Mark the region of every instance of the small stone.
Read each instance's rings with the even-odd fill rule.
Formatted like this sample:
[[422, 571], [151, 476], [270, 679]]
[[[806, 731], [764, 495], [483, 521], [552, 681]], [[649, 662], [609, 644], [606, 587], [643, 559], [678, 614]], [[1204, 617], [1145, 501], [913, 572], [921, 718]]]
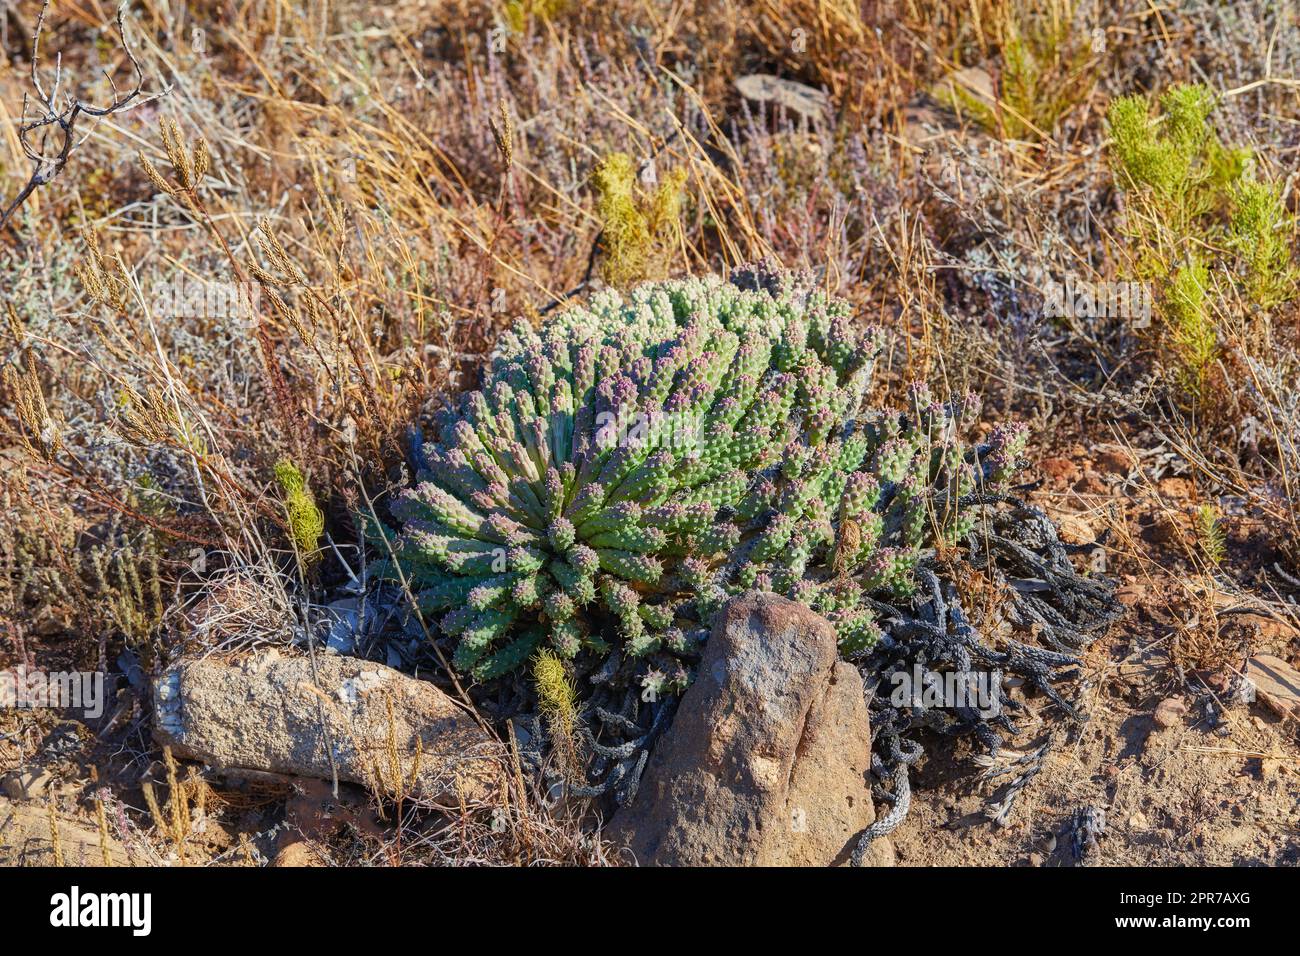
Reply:
[[320, 867], [325, 865], [316, 851], [310, 844], [304, 841], [297, 841], [286, 845], [276, 854], [272, 866], [277, 867]]
[[932, 87], [930, 91], [932, 97], [942, 103], [959, 102], [969, 97], [988, 105], [996, 103], [995, 86], [992, 76], [985, 70], [979, 67], [967, 67], [956, 71]]
[[1116, 475], [1122, 477], [1128, 476], [1134, 467], [1133, 457], [1127, 450], [1116, 446], [1106, 446], [1099, 450], [1096, 460], [1097, 469], [1104, 474]]
[[1049, 480], [1060, 483], [1071, 483], [1077, 481], [1080, 476], [1079, 467], [1068, 458], [1054, 457], [1043, 459], [1039, 464], [1040, 469]]
[[1067, 544], [1074, 545], [1081, 545], [1092, 544], [1098, 538], [1092, 526], [1083, 515], [1073, 514], [1063, 514], [1058, 517], [1057, 523], [1060, 540]]
[[1181, 698], [1170, 698], [1160, 702], [1157, 706], [1154, 713], [1154, 721], [1157, 726], [1163, 729], [1167, 729], [1179, 725], [1188, 708]]
[[1128, 824], [1131, 829], [1145, 829], [1148, 825], [1148, 821], [1144, 814], [1139, 811], [1129, 817]]
[[356, 640], [360, 623], [360, 608], [357, 598], [348, 598], [333, 602], [319, 611], [319, 622], [328, 626], [325, 639], [325, 648], [327, 653], [346, 655], [354, 654], [356, 649]]
[[745, 98], [757, 102], [776, 102], [788, 109], [810, 119], [824, 118], [831, 110], [830, 99], [824, 91], [790, 80], [767, 74], [752, 74], [739, 77], [735, 81], [736, 88]]
[[1041, 867], [1044, 862], [1044, 858], [1040, 853], [1034, 852], [1029, 853], [1028, 862], [1030, 867]]
[[41, 769], [13, 772], [4, 778], [3, 786], [6, 796], [15, 801], [32, 800], [36, 799], [44, 793], [52, 778], [49, 772]]
[[1149, 589], [1147, 585], [1131, 581], [1120, 586], [1116, 593], [1116, 598], [1126, 607], [1134, 607], [1143, 602], [1148, 595]]
[[1247, 664], [1246, 678], [1256, 687], [1256, 698], [1280, 716], [1300, 716], [1300, 673], [1283, 660], [1273, 655], [1259, 654], [1251, 658]]
[[1245, 613], [1233, 616], [1250, 630], [1254, 636], [1254, 645], [1262, 648], [1277, 647], [1285, 647], [1300, 639], [1300, 631], [1287, 622], [1266, 614]]

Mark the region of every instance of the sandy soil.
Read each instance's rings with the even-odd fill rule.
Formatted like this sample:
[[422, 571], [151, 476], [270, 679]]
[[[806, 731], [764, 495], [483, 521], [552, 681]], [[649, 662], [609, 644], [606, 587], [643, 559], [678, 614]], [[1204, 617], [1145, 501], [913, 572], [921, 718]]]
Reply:
[[[1085, 539], [1109, 527], [1114, 548], [1106, 555], [1129, 613], [1087, 652], [1084, 703], [1090, 720], [1064, 737], [1014, 803], [1005, 826], [990, 823], [982, 810], [995, 786], [973, 782], [969, 752], [933, 753], [915, 777], [912, 812], [894, 836], [899, 865], [1074, 865], [1296, 865], [1300, 857], [1300, 727], [1262, 704], [1233, 701], [1230, 672], [1243, 669], [1246, 652], [1269, 653], [1300, 664], [1300, 630], [1267, 615], [1215, 616], [1213, 610], [1241, 604], [1244, 596], [1206, 585], [1185, 557], [1190, 484], [1183, 478], [1165, 478], [1154, 485], [1132, 476], [1118, 449], [1107, 474], [1094, 467], [1108, 464], [1105, 454], [1091, 459], [1078, 448], [1074, 455], [1047, 460], [1039, 466], [1045, 483], [1030, 497], [1063, 524], [1063, 532]], [[1105, 830], [1081, 858], [1075, 847], [1076, 814], [1089, 808], [1104, 812]], [[1186, 682], [1178, 681], [1178, 667], [1218, 653], [1225, 667], [1184, 671]], [[1020, 745], [1043, 738], [1028, 721]]]

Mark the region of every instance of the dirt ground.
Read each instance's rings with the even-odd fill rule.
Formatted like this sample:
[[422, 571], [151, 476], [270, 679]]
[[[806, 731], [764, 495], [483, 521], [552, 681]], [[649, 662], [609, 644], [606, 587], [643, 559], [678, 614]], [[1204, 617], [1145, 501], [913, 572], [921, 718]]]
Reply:
[[[1207, 601], [1221, 609], [1251, 603], [1234, 594], [1207, 588], [1187, 565], [1178, 526], [1188, 511], [1188, 482], [1166, 477], [1153, 488], [1128, 470], [1117, 448], [1116, 467], [1106, 474], [1081, 450], [1039, 463], [1045, 482], [1030, 498], [1082, 541], [1109, 528], [1114, 549], [1106, 554], [1128, 614], [1086, 654], [1083, 702], [1089, 721], [1065, 735], [1014, 803], [1005, 826], [991, 823], [982, 811], [995, 786], [972, 782], [971, 764], [959, 752], [934, 751], [916, 776], [911, 814], [894, 836], [899, 866], [1059, 866], [1080, 863], [1074, 847], [1076, 814], [1089, 808], [1104, 812], [1105, 829], [1082, 860], [1091, 865], [1163, 866], [1296, 865], [1300, 857], [1300, 726], [1261, 703], [1236, 700], [1225, 674], [1244, 671], [1245, 651], [1269, 653], [1300, 664], [1300, 630], [1265, 613], [1213, 618]], [[1225, 666], [1215, 674], [1189, 671], [1181, 684], [1177, 678], [1180, 651], [1217, 627], [1220, 643]], [[1042, 739], [1028, 721], [1024, 741]]]

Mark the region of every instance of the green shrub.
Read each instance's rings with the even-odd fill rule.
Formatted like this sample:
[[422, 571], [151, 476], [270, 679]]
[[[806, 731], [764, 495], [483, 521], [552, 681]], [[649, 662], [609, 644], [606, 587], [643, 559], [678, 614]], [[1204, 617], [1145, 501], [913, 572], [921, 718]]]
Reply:
[[931, 91], [938, 101], [970, 116], [988, 131], [1014, 139], [1035, 141], [1051, 135], [1057, 123], [1073, 106], [1086, 100], [1096, 80], [1096, 62], [1091, 56], [1089, 36], [1078, 27], [1074, 0], [1050, 0], [1046, 2], [1005, 4], [992, 27], [997, 54], [990, 53], [998, 64], [996, 88], [988, 91], [968, 89], [954, 78], [936, 84]]
[[1248, 173], [1250, 151], [1224, 146], [1209, 123], [1216, 101], [1210, 89], [1196, 83], [1172, 87], [1159, 98], [1159, 112], [1153, 116], [1149, 99], [1138, 95], [1119, 97], [1108, 109], [1112, 162], [1118, 182], [1130, 198], [1126, 229], [1133, 246], [1136, 278], [1153, 283], [1160, 293], [1160, 312], [1184, 386], [1197, 395], [1204, 393], [1207, 372], [1218, 357], [1220, 332], [1213, 317], [1218, 301], [1237, 289], [1258, 307], [1271, 308], [1295, 296], [1297, 272], [1292, 264], [1290, 242], [1295, 226], [1274, 185], [1258, 181]]
[[1300, 274], [1293, 263], [1291, 252], [1291, 236], [1294, 231], [1294, 219], [1287, 210], [1276, 185], [1250, 180], [1237, 184], [1233, 197], [1235, 208], [1228, 230], [1228, 246], [1235, 251], [1243, 266], [1246, 289], [1251, 300], [1264, 308], [1272, 308], [1295, 297]]

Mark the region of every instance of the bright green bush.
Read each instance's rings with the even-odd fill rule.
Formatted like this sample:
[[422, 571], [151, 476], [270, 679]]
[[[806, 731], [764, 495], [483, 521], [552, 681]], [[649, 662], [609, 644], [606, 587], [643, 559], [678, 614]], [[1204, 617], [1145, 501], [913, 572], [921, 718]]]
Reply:
[[960, 438], [979, 413], [975, 397], [939, 403], [924, 384], [911, 387], [907, 411], [872, 411], [865, 404], [881, 340], [877, 329], [857, 330], [847, 304], [811, 290], [811, 279], [759, 266], [736, 271], [729, 282], [715, 277], [643, 284], [624, 298], [610, 290], [534, 329], [524, 325], [502, 336], [483, 384], [442, 417], [439, 441], [425, 446], [416, 485], [395, 501], [394, 553], [425, 611], [438, 612], [442, 632], [458, 636], [454, 665], [485, 680], [515, 669], [543, 642], [565, 657], [610, 654], [614, 642], [640, 666], [642, 683], [660, 692], [680, 689], [713, 612], [729, 594], [752, 588], [781, 592], [829, 616], [846, 654], [869, 648], [879, 634], [864, 595], [909, 593], [913, 569], [925, 549], [951, 547], [973, 527], [962, 496], [1011, 476], [1026, 439], [1023, 426], [999, 426], [978, 450]]
[[1228, 231], [1228, 243], [1242, 261], [1246, 288], [1251, 300], [1265, 308], [1271, 308], [1295, 297], [1300, 274], [1292, 262], [1291, 245], [1294, 220], [1284, 205], [1279, 186], [1250, 180], [1238, 184], [1233, 195], [1235, 207]]
[[[1146, 96], [1124, 96], [1113, 101], [1108, 110], [1112, 162], [1118, 183], [1130, 197], [1127, 224], [1137, 278], [1153, 283], [1161, 293], [1161, 318], [1184, 384], [1197, 395], [1204, 390], [1206, 373], [1218, 357], [1220, 335], [1213, 315], [1215, 304], [1236, 287], [1254, 305], [1269, 309], [1295, 296], [1298, 276], [1290, 255], [1295, 223], [1283, 204], [1277, 187], [1252, 177], [1249, 151], [1223, 145], [1209, 121], [1217, 101], [1209, 89], [1199, 84], [1183, 84], [1164, 92], [1155, 115]], [[1208, 261], [1214, 250], [1223, 253], [1218, 263]]]

